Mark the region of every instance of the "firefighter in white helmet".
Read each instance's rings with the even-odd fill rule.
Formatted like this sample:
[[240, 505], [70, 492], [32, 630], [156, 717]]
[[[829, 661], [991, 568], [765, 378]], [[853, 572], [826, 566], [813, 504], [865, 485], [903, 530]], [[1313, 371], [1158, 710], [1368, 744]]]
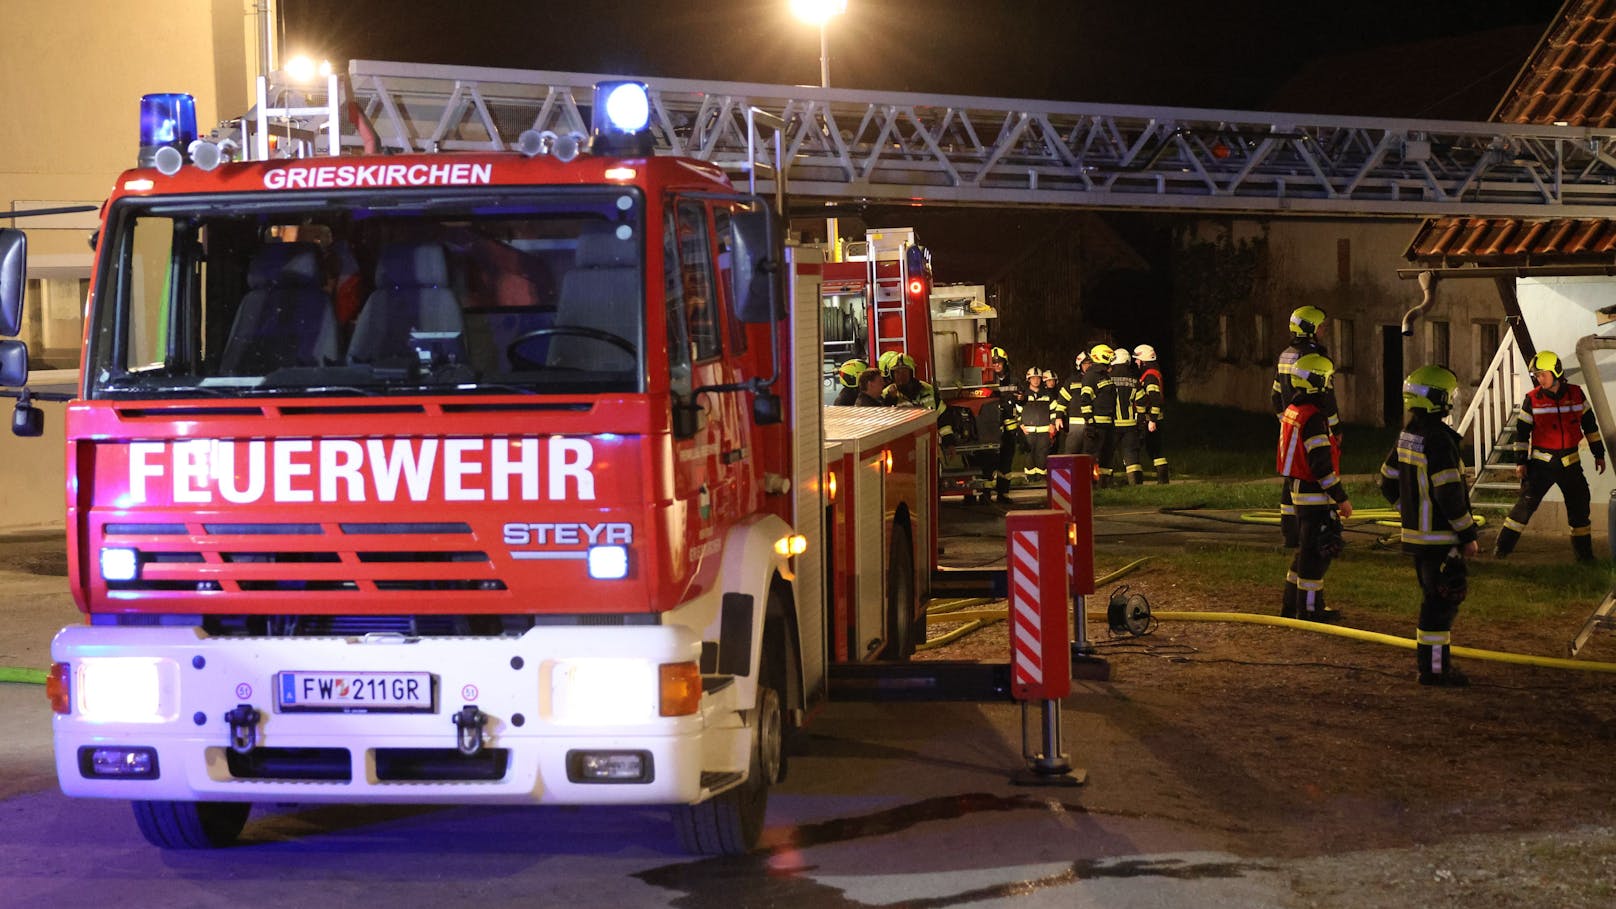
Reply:
[[1133, 355], [1139, 370], [1138, 412], [1142, 430], [1145, 453], [1149, 457], [1158, 483], [1166, 485], [1169, 481], [1168, 460], [1163, 452], [1162, 429], [1164, 398], [1164, 380], [1159, 368], [1155, 349], [1150, 344], [1140, 344], [1134, 348]]
[[1026, 389], [1020, 398], [1019, 421], [1027, 443], [1029, 455], [1024, 474], [1030, 482], [1042, 482], [1047, 476], [1047, 461], [1055, 428], [1053, 407], [1055, 399], [1046, 380], [1053, 378], [1052, 374], [1034, 367], [1026, 371]]
[[1087, 349], [1078, 352], [1074, 360], [1074, 370], [1063, 385], [1056, 389], [1055, 411], [1060, 454], [1077, 454], [1083, 451], [1086, 421], [1081, 408], [1081, 393], [1085, 372], [1090, 363], [1089, 353]]

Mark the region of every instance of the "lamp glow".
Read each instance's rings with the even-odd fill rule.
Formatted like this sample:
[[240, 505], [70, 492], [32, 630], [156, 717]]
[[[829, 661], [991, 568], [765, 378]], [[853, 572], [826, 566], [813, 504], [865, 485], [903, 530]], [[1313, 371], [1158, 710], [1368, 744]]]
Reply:
[[628, 552], [626, 547], [618, 545], [592, 546], [588, 551], [588, 568], [590, 577], [594, 579], [612, 580], [625, 578], [628, 570]]
[[174, 667], [171, 662], [157, 658], [108, 658], [85, 658], [77, 664], [72, 690], [80, 716], [89, 721], [113, 721], [123, 723], [156, 723], [166, 721], [170, 712], [165, 694]]
[[815, 25], [821, 25], [834, 16], [845, 13], [847, 6], [847, 0], [791, 0], [790, 7], [793, 14], [804, 22]]

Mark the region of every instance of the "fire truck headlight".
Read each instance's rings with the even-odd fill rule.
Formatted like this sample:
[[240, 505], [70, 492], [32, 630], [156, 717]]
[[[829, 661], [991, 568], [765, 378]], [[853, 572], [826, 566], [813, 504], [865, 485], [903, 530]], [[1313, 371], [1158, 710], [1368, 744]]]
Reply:
[[174, 710], [177, 669], [173, 661], [157, 658], [92, 657], [80, 660], [75, 664], [76, 674], [71, 690], [80, 718], [91, 722], [158, 723], [171, 719]]
[[626, 547], [618, 545], [602, 545], [589, 548], [587, 557], [589, 576], [594, 579], [611, 580], [626, 578], [628, 571], [628, 551]]
[[139, 575], [138, 550], [125, 548], [105, 548], [100, 551], [100, 566], [102, 578], [107, 581], [118, 582], [136, 580]]
[[659, 708], [658, 665], [645, 660], [601, 658], [556, 661], [549, 672], [551, 719], [558, 724], [589, 725], [607, 725], [645, 722], [657, 717]]

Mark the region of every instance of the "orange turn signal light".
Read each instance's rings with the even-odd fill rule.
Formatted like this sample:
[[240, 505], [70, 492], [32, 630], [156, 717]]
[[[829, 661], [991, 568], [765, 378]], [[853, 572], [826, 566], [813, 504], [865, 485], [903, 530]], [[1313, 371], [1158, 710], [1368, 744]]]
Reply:
[[700, 671], [697, 662], [683, 662], [659, 665], [660, 715], [665, 717], [690, 715], [698, 713], [702, 691]]
[[46, 694], [54, 713], [66, 714], [71, 712], [70, 674], [71, 670], [70, 663], [53, 663], [46, 677], [45, 688]]

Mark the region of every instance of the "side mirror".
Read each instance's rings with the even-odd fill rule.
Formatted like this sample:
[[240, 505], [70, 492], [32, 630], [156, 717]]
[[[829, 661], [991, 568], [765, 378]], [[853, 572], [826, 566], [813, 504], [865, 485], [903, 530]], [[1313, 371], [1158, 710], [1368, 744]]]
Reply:
[[753, 420], [757, 426], [781, 424], [783, 417], [783, 412], [780, 397], [772, 392], [758, 391], [753, 398]]
[[734, 283], [734, 316], [743, 323], [769, 323], [785, 317], [774, 274], [779, 270], [775, 257], [774, 220], [772, 214], [765, 210], [735, 212], [731, 219], [732, 274]]
[[675, 394], [672, 409], [671, 429], [674, 437], [682, 439], [693, 437], [702, 426], [704, 411], [695, 401], [693, 396], [687, 398]]
[[21, 437], [37, 437], [42, 435], [44, 426], [44, 415], [42, 410], [32, 404], [25, 392], [15, 406], [12, 423], [12, 430], [15, 435]]
[[17, 340], [0, 340], [0, 387], [17, 387], [26, 385], [29, 369], [27, 347], [25, 342]]
[[20, 332], [23, 296], [25, 285], [26, 263], [26, 235], [23, 231], [13, 228], [0, 229], [0, 335], [12, 337]]

